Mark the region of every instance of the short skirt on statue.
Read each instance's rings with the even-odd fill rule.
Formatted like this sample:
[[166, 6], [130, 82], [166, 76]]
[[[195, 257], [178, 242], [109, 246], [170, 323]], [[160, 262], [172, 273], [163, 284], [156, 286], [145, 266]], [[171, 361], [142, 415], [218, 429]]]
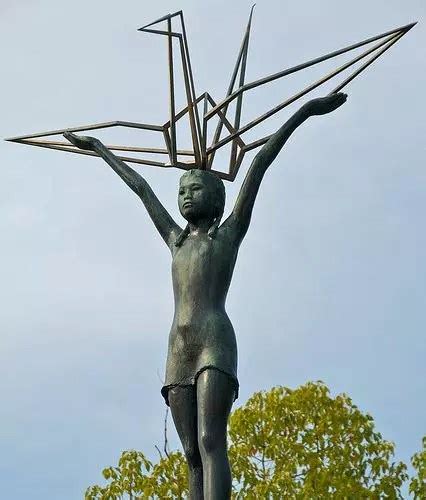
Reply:
[[169, 407], [168, 393], [171, 388], [177, 387], [196, 386], [198, 376], [204, 371], [208, 369], [215, 369], [227, 375], [233, 382], [235, 389], [235, 400], [238, 396], [239, 385], [237, 375], [237, 351], [234, 331], [228, 331], [222, 332], [217, 332], [214, 339], [211, 339], [212, 335], [208, 336], [204, 343], [187, 342], [183, 342], [180, 336], [170, 334], [169, 345], [166, 367], [166, 375], [164, 385], [160, 391]]

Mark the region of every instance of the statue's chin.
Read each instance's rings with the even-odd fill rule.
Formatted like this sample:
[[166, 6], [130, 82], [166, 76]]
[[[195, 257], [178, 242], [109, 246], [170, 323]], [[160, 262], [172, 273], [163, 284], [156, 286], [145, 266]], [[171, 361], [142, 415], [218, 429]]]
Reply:
[[182, 216], [187, 220], [191, 222], [193, 222], [195, 217], [196, 220], [197, 218], [197, 212], [194, 208], [193, 206], [188, 206], [186, 207], [182, 207], [180, 211]]
[[194, 207], [186, 207], [181, 210], [181, 214], [184, 218], [188, 222], [196, 226], [205, 222], [209, 223], [210, 221], [211, 225], [214, 221], [214, 218], [209, 217], [204, 214], [202, 214]]

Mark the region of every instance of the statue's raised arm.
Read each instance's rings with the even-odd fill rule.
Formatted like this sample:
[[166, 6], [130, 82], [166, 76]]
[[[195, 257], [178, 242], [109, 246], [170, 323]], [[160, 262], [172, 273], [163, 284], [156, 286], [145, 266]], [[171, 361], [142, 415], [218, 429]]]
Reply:
[[80, 149], [90, 150], [96, 153], [108, 163], [111, 167], [124, 181], [141, 199], [161, 236], [168, 246], [172, 248], [177, 237], [181, 233], [182, 229], [178, 226], [165, 208], [161, 203], [145, 179], [138, 173], [117, 157], [99, 140], [92, 137], [82, 136], [78, 136], [70, 132], [65, 132], [63, 136]]
[[275, 133], [271, 136], [255, 157], [248, 171], [241, 188], [231, 215], [223, 224], [231, 227], [239, 240], [242, 240], [248, 229], [254, 204], [261, 182], [266, 171], [278, 154], [288, 139], [298, 126], [311, 116], [326, 114], [338, 108], [346, 101], [347, 95], [343, 93], [337, 93], [321, 98], [314, 99], [308, 102], [304, 105]]

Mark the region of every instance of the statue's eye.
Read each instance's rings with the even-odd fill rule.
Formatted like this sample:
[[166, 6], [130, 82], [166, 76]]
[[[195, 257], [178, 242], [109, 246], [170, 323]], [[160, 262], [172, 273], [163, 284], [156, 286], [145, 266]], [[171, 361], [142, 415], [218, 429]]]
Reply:
[[183, 195], [184, 194], [184, 190], [180, 189], [182, 190], [179, 190], [179, 195]]

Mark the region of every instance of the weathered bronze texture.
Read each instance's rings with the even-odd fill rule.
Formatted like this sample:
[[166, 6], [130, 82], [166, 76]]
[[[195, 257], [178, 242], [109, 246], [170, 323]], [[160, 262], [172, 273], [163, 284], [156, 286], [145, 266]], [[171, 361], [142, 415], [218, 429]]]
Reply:
[[[234, 181], [246, 153], [265, 144], [269, 135], [246, 144], [241, 136], [294, 102], [338, 75], [371, 54], [371, 57], [333, 89], [330, 94], [339, 92], [357, 76], [410, 30], [416, 23], [408, 24], [369, 38], [249, 83], [245, 83], [245, 78], [253, 9], [252, 7], [241, 46], [225, 98], [217, 104], [207, 91], [197, 97], [189, 51], [183, 12], [179, 11], [162, 17], [142, 27], [138, 31], [167, 37], [167, 48], [169, 75], [169, 102], [170, 118], [164, 125], [153, 125], [118, 121], [57, 130], [11, 138], [7, 140], [24, 144], [75, 153], [97, 156], [98, 153], [83, 151], [67, 143], [60, 141], [51, 136], [62, 135], [65, 131], [80, 132], [117, 126], [162, 132], [165, 147], [157, 148], [111, 145], [108, 149], [126, 152], [155, 154], [159, 156], [159, 161], [144, 158], [120, 156], [123, 161], [145, 165], [165, 167], [176, 167], [187, 170], [194, 168], [211, 170], [224, 180]], [[343, 65], [286, 99], [270, 110], [248, 123], [241, 125], [241, 115], [244, 93], [325, 61], [377, 41], [379, 42]], [[174, 40], [178, 43], [187, 103], [186, 107], [177, 113], [175, 107], [175, 87]], [[177, 145], [176, 122], [187, 117], [192, 141], [192, 150], [183, 152]], [[227, 171], [214, 170], [213, 165], [216, 151], [231, 142], [231, 149]], [[211, 144], [207, 144], [209, 121], [216, 116], [218, 120]], [[233, 120], [227, 117], [229, 105], [236, 99], [236, 105]], [[166, 23], [165, 29], [156, 29], [152, 27]], [[222, 138], [224, 126], [228, 133]], [[188, 156], [187, 160], [183, 161], [180, 156]], [[201, 113], [199, 108], [202, 102], [203, 108]], [[173, 23], [178, 24], [174, 29]]]

